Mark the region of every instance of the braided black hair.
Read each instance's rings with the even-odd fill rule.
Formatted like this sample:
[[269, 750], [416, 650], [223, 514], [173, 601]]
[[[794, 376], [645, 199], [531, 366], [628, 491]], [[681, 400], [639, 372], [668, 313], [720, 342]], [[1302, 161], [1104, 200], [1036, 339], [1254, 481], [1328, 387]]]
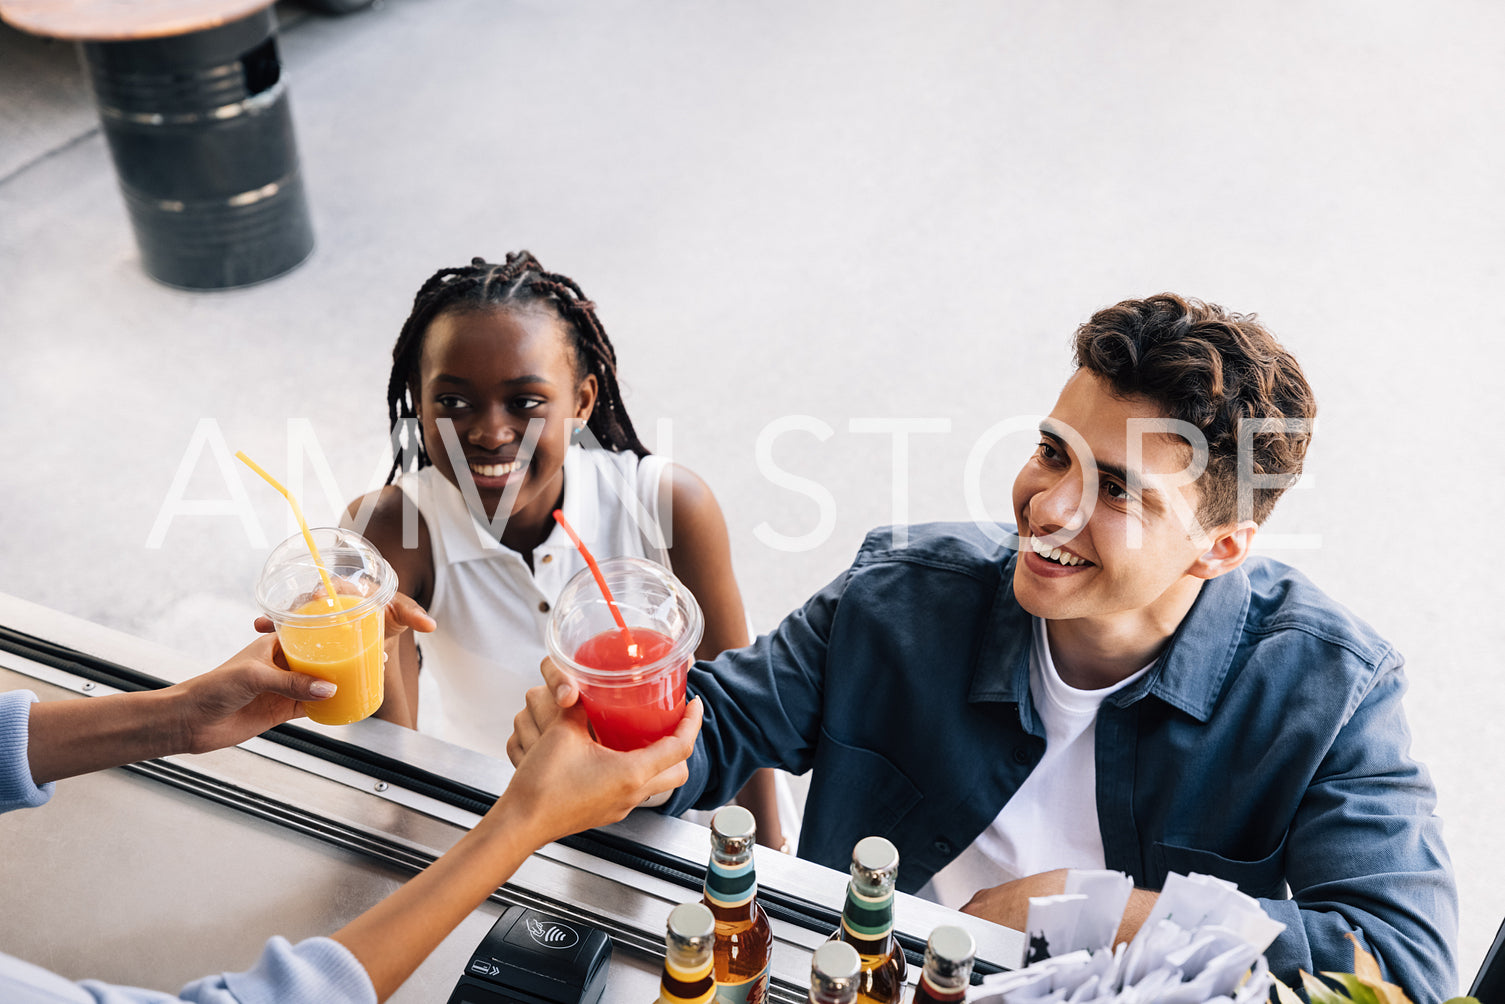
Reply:
[[[546, 271], [529, 251], [508, 252], [505, 264], [494, 264], [476, 256], [469, 266], [440, 269], [421, 286], [393, 349], [393, 365], [388, 386], [389, 421], [393, 430], [406, 419], [416, 418], [415, 389], [424, 336], [434, 319], [449, 310], [525, 303], [549, 305], [569, 331], [578, 381], [595, 374], [598, 385], [598, 400], [588, 420], [588, 427], [602, 447], [618, 452], [630, 450], [641, 457], [649, 454], [637, 435], [623, 403], [617, 379], [615, 350], [596, 314], [595, 306], [570, 277]], [[431, 464], [421, 440], [412, 444], [417, 469]], [[386, 483], [391, 484], [403, 467], [403, 452], [398, 450]]]

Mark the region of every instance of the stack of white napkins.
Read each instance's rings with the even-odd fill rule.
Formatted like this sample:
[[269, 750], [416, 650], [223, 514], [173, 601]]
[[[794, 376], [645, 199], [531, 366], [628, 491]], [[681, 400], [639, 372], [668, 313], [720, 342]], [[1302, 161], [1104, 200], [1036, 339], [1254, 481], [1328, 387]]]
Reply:
[[1274, 985], [1262, 953], [1285, 927], [1262, 912], [1257, 901], [1241, 893], [1233, 883], [1206, 875], [1169, 875], [1152, 912], [1131, 942], [1109, 948], [1132, 889], [1132, 881], [1120, 872], [1072, 871], [1068, 876], [1065, 895], [1032, 898], [1026, 932], [1030, 938], [1023, 969], [984, 978], [983, 985], [971, 989], [966, 1000], [980, 1004], [1108, 1004], [1263, 1004]]

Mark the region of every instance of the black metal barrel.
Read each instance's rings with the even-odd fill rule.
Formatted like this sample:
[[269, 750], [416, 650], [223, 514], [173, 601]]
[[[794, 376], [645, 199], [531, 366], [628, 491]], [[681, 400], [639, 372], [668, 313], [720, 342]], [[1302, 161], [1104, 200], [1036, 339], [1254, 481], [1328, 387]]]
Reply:
[[133, 41], [85, 42], [81, 46], [146, 271], [164, 284], [193, 289], [220, 289], [250, 284], [280, 275], [302, 262], [313, 249], [313, 234], [300, 170], [286, 88], [281, 76], [272, 10], [268, 8], [242, 20], [180, 36]]

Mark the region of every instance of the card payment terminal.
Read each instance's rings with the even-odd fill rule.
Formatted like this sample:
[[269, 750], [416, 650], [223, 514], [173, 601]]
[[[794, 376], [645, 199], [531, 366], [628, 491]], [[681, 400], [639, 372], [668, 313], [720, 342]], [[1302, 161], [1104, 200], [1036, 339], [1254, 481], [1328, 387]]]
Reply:
[[511, 906], [499, 918], [468, 961], [465, 972], [448, 999], [448, 1004], [598, 1004], [606, 986], [611, 947], [610, 937], [604, 932], [573, 921], [560, 920], [521, 906]]

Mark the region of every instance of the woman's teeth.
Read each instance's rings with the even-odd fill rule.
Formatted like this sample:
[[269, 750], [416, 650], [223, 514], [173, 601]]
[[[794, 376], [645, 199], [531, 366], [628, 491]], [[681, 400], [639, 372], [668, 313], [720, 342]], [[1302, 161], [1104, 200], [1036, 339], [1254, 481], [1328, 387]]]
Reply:
[[469, 464], [470, 469], [474, 474], [484, 477], [501, 477], [514, 472], [522, 466], [522, 460], [516, 460], [506, 464], [485, 465], [481, 464]]
[[1073, 566], [1089, 564], [1083, 559], [1071, 554], [1063, 549], [1046, 547], [1038, 538], [1030, 538], [1031, 548], [1042, 557], [1065, 566]]

